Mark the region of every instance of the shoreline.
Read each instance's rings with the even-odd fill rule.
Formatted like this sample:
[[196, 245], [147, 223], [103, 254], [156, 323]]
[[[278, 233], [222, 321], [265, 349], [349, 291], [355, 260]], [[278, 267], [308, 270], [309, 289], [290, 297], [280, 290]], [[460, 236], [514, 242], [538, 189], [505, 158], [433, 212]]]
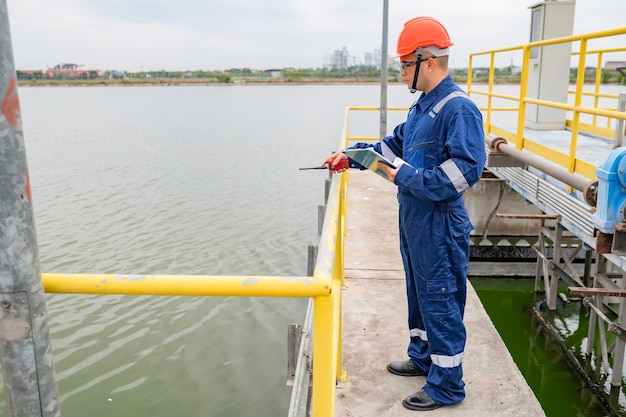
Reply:
[[[18, 80], [18, 87], [105, 87], [112, 86], [116, 87], [135, 86], [228, 86], [263, 85], [287, 86], [292, 85], [349, 85], [380, 84], [380, 79], [368, 78], [350, 78], [290, 79], [286, 78], [268, 79], [258, 79], [252, 78], [232, 79], [228, 82], [221, 82], [197, 78], [162, 78], [160, 79], [127, 79], [67, 80]], [[494, 85], [514, 85], [520, 83], [520, 79], [495, 80]], [[452, 76], [456, 84], [467, 84], [467, 77]], [[401, 80], [393, 78], [387, 81], [389, 85], [404, 84]], [[488, 79], [474, 79], [472, 83], [488, 85]], [[602, 85], [621, 85], [616, 82], [609, 82]], [[587, 81], [583, 84], [595, 84], [591, 81]]]
[[[51, 87], [62, 86], [67, 87], [82, 86], [100, 86], [104, 87], [111, 86], [182, 86], [186, 85], [191, 86], [226, 86], [249, 85], [308, 85], [312, 84], [327, 85], [350, 84], [376, 84], [380, 83], [380, 79], [302, 79], [298, 80], [282, 79], [236, 79], [229, 82], [221, 82], [203, 79], [183, 79], [170, 78], [166, 79], [154, 79], [148, 80], [144, 79], [136, 80], [129, 79], [121, 80], [112, 79], [106, 80], [18, 80], [18, 87]], [[402, 83], [395, 81], [389, 81], [389, 83]]]
[[[357, 78], [254, 78], [235, 78], [227, 82], [220, 82], [213, 79], [189, 78], [129, 79], [61, 80], [18, 80], [18, 87], [54, 87], [59, 86], [66, 87], [103, 86], [101, 87], [114, 86], [118, 87], [125, 86], [226, 86], [251, 85], [347, 85], [380, 84], [380, 78], [355, 77]], [[518, 84], [520, 80], [498, 80], [496, 84]], [[467, 83], [466, 77], [453, 76], [455, 83]], [[403, 84], [402, 80], [394, 77], [388, 80], [388, 84]], [[482, 83], [481, 79], [474, 82]]]

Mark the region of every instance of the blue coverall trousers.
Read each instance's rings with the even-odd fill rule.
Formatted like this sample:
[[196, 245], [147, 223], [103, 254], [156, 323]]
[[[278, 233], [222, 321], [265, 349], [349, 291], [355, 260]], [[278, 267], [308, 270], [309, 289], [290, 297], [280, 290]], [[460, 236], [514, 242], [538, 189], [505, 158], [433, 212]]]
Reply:
[[470, 222], [461, 196], [451, 201], [441, 202], [425, 201], [399, 192], [399, 220], [401, 252], [405, 270], [408, 305], [408, 323], [411, 337], [407, 354], [417, 367], [429, 372], [424, 389], [435, 402], [441, 404], [452, 404], [460, 402], [465, 397], [462, 362], [466, 339], [466, 332], [463, 320], [466, 298], [466, 275], [469, 256], [469, 234], [473, 227]]

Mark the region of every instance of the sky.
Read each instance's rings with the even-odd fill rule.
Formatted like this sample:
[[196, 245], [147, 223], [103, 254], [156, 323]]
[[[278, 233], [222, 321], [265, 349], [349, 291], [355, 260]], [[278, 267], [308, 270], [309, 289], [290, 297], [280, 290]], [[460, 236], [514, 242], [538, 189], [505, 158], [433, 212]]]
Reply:
[[[267, 69], [278, 68], [321, 68], [334, 51], [346, 47], [349, 54], [363, 62], [365, 53], [381, 48], [383, 0], [48, 0], [0, 0], [7, 3], [16, 69], [46, 69], [60, 63], [76, 63], [88, 69], [138, 71], [163, 70], [223, 70], [233, 68]], [[521, 0], [389, 0], [388, 46], [390, 55], [395, 53], [397, 37], [405, 21], [418, 16], [432, 16], [444, 23], [455, 45], [451, 49], [451, 68], [467, 68], [470, 53], [524, 44], [529, 41], [530, 7], [540, 2]], [[574, 35], [626, 26], [626, 0], [577, 0], [574, 22]], [[519, 64], [522, 58], [501, 56], [495, 66]], [[611, 47], [626, 47], [626, 37], [622, 36]], [[626, 59], [623, 54], [615, 59]]]

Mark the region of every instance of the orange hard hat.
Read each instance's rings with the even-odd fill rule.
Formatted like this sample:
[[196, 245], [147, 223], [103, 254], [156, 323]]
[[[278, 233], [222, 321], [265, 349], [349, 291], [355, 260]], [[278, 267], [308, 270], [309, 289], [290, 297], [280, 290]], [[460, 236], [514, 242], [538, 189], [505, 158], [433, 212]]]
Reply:
[[417, 49], [429, 46], [435, 46], [441, 50], [453, 45], [451, 41], [448, 33], [444, 26], [436, 19], [429, 17], [417, 17], [405, 23], [398, 38], [397, 49], [397, 54], [393, 57], [399, 57], [414, 53]]

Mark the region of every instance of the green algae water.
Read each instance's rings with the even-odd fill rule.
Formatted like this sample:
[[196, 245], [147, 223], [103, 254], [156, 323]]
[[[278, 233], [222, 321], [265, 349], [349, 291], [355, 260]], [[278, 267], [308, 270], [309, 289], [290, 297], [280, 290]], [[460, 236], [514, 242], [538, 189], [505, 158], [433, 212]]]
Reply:
[[[612, 391], [610, 400], [612, 412], [608, 412], [601, 402], [568, 360], [563, 352], [550, 337], [531, 312], [531, 308], [543, 300], [543, 294], [534, 294], [534, 280], [522, 279], [471, 278], [471, 282], [490, 317], [504, 341], [514, 360], [543, 407], [547, 417], [601, 417], [609, 415], [626, 415], [620, 405], [623, 388]], [[580, 308], [581, 304], [580, 299], [574, 299], [569, 304], [560, 304], [556, 312], [549, 312], [545, 318], [558, 330], [568, 347], [587, 370], [594, 368], [593, 364], [584, 365], [584, 347], [586, 343], [588, 314], [585, 308]]]

